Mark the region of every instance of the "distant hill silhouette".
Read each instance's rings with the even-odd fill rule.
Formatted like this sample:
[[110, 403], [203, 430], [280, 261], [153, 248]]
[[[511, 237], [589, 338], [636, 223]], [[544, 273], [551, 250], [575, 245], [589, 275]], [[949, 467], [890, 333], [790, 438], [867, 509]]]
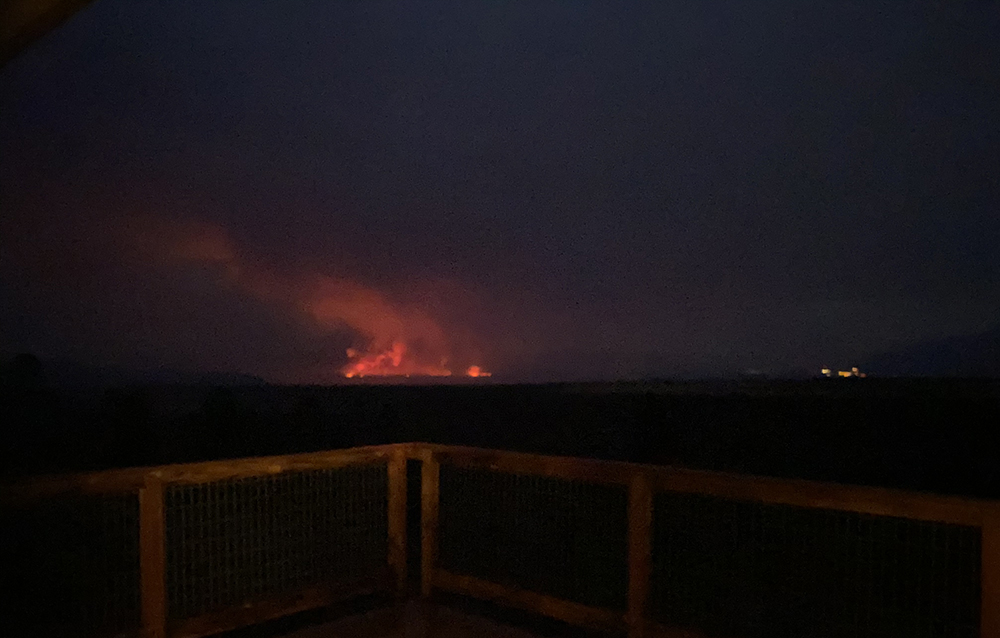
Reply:
[[[69, 388], [97, 388], [136, 385], [196, 385], [229, 386], [264, 385], [265, 381], [259, 377], [247, 374], [224, 372], [188, 372], [162, 368], [139, 369], [119, 366], [83, 363], [77, 361], [53, 359], [41, 359], [39, 374], [43, 383], [47, 386]], [[25, 355], [1, 355], [0, 360], [5, 368], [10, 368], [16, 357]]]
[[864, 364], [863, 369], [880, 376], [1000, 377], [1000, 326], [978, 335], [942, 338], [922, 341], [896, 351], [886, 352], [873, 356]]

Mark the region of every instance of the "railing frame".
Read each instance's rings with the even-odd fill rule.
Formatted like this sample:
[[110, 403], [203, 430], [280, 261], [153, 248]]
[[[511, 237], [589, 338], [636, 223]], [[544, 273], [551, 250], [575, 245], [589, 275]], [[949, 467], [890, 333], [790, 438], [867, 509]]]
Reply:
[[[434, 459], [435, 488], [423, 493], [422, 512], [434, 511], [434, 532], [424, 537], [424, 596], [437, 589], [495, 601], [584, 627], [619, 631], [626, 629], [630, 638], [653, 636], [668, 638], [700, 638], [697, 633], [661, 626], [650, 619], [647, 608], [651, 573], [652, 498], [656, 492], [690, 493], [767, 504], [831, 510], [953, 524], [982, 529], [980, 638], [1000, 638], [1000, 502], [882, 488], [857, 486], [793, 479], [778, 479], [662, 466], [419, 443], [410, 444], [412, 457]], [[438, 505], [426, 501], [439, 499], [436, 480], [441, 464], [459, 467], [555, 478], [595, 484], [623, 485], [628, 489], [628, 584], [627, 609], [624, 616], [612, 610], [593, 607], [470, 577], [447, 572], [425, 557], [436, 554], [436, 546], [429, 547], [427, 538], [436, 539]]]
[[[650, 620], [647, 608], [651, 573], [652, 506], [654, 493], [665, 491], [698, 494], [770, 504], [834, 510], [962, 525], [981, 528], [981, 638], [1000, 638], [1000, 502], [878, 488], [728, 474], [669, 467], [421, 443], [406, 443], [314, 453], [139, 468], [55, 477], [42, 477], [0, 487], [0, 504], [28, 503], [66, 494], [136, 493], [139, 500], [139, 534], [142, 637], [151, 638], [195, 638], [330, 604], [347, 597], [386, 590], [402, 600], [408, 596], [407, 549], [407, 460], [421, 461], [421, 599], [428, 600], [436, 589], [491, 600], [580, 626], [628, 632], [630, 638], [654, 636], [690, 637], [694, 634], [659, 626]], [[388, 475], [388, 548], [385, 577], [344, 589], [320, 587], [176, 623], [168, 622], [166, 583], [164, 490], [166, 486], [315, 469], [386, 463]], [[628, 562], [627, 608], [624, 614], [443, 570], [438, 564], [439, 482], [442, 465], [620, 486], [627, 488]]]
[[166, 527], [164, 501], [164, 485], [157, 475], [150, 473], [147, 477], [145, 484], [139, 492], [140, 605], [142, 624], [147, 638], [165, 638], [167, 623], [166, 564], [165, 539]]

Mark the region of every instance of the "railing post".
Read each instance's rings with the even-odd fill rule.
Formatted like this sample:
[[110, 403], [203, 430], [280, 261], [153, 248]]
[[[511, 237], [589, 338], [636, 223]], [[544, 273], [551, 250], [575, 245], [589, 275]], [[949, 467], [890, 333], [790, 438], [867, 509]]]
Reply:
[[438, 541], [439, 495], [439, 464], [432, 452], [428, 451], [422, 457], [421, 490], [421, 546], [422, 550], [421, 573], [421, 593], [424, 598], [429, 597], [433, 588], [433, 578], [437, 563]]
[[1000, 506], [994, 504], [984, 505], [984, 513], [981, 531], [981, 615], [980, 623], [982, 638], [1000, 638]]
[[395, 576], [397, 593], [400, 598], [405, 598], [407, 586], [407, 460], [403, 448], [397, 448], [392, 451], [388, 465], [388, 559], [389, 565]]
[[145, 478], [144, 485], [139, 492], [140, 589], [141, 601], [141, 617], [145, 638], [166, 638], [166, 584], [164, 488], [160, 478], [151, 472]]
[[646, 476], [641, 472], [636, 472], [629, 483], [628, 494], [628, 606], [626, 618], [629, 638], [643, 638], [647, 622], [645, 617], [651, 576], [651, 538], [653, 499], [650, 484]]

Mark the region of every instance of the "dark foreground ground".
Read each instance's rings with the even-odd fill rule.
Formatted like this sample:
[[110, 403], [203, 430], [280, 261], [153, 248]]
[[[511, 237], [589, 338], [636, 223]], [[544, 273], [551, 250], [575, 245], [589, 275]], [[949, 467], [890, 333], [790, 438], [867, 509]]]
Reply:
[[8, 383], [0, 387], [0, 463], [6, 476], [85, 470], [308, 451], [413, 440], [656, 463], [777, 476], [786, 476], [1000, 498], [1000, 382], [980, 380], [926, 380], [866, 379], [787, 382], [656, 382], [536, 385], [291, 387], [266, 385], [227, 387], [169, 385], [77, 390]]

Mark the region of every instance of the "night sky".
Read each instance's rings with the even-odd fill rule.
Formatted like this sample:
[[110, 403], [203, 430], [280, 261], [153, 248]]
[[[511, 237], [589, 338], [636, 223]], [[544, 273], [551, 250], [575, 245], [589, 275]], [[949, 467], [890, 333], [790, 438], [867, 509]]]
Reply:
[[144, 368], [244, 372], [283, 382], [332, 382], [349, 370], [460, 375], [477, 365], [500, 381], [769, 373], [845, 365], [919, 340], [982, 332], [1000, 325], [1000, 10], [996, 2], [593, 2], [149, 1], [98, 0], [0, 70], [0, 352]]

